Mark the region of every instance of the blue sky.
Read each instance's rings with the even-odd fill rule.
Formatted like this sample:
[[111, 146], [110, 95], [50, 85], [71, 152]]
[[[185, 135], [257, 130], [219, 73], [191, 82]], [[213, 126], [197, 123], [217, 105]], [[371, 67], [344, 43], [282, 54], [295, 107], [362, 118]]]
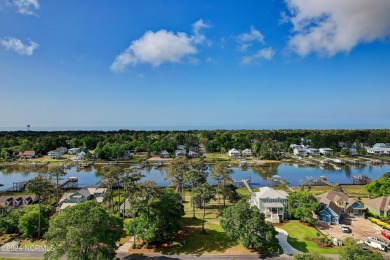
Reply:
[[128, 127], [152, 126], [202, 128], [208, 127], [249, 128], [390, 128], [389, 96], [390, 42], [390, 0], [378, 0], [374, 6], [370, 0], [345, 0], [341, 6], [337, 0], [235, 1], [147, 1], [87, 1], [0, 0], [0, 127], [23, 127], [28, 123], [35, 127], [89, 127], [93, 128], [123, 126]]

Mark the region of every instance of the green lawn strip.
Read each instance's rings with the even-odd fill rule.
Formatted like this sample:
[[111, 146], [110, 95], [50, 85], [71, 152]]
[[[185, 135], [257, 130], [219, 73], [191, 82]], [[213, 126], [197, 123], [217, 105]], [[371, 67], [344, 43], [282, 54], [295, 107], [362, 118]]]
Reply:
[[[330, 248], [320, 248], [316, 243], [312, 241], [306, 240], [303, 238], [317, 238], [317, 234], [319, 231], [313, 227], [308, 226], [304, 225], [297, 220], [292, 220], [280, 227], [279, 228], [286, 230], [288, 233], [288, 239], [287, 239], [291, 246], [292, 246], [296, 249], [306, 253], [306, 252], [324, 254], [335, 254], [339, 253], [339, 248], [334, 247]], [[326, 237], [320, 232], [320, 238]]]

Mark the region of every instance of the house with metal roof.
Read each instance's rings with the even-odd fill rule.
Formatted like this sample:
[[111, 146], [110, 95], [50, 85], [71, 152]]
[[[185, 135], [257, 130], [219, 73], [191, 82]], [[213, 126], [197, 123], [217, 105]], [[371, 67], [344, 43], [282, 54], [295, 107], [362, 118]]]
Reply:
[[369, 211], [371, 213], [375, 215], [377, 215], [381, 217], [390, 217], [390, 196], [384, 196], [365, 201], [364, 205]]
[[251, 198], [249, 202], [251, 206], [256, 206], [259, 210], [259, 211], [265, 215], [266, 220], [274, 223], [278, 223], [286, 218], [288, 214], [287, 209], [287, 205], [288, 195], [285, 191], [279, 190], [275, 190], [269, 187], [261, 187], [258, 192], [251, 192]]

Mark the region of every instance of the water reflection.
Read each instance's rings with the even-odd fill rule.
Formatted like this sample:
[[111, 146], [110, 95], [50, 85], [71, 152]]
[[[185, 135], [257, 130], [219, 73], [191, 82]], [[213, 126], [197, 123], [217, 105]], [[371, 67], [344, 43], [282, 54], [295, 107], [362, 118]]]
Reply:
[[[287, 181], [290, 185], [295, 186], [299, 185], [300, 180], [305, 180], [309, 177], [318, 178], [325, 175], [329, 181], [335, 183], [352, 183], [352, 177], [356, 175], [364, 174], [368, 175], [371, 179], [377, 179], [384, 173], [390, 171], [390, 165], [376, 166], [369, 165], [343, 166], [341, 170], [335, 170], [334, 166], [312, 167], [304, 167], [298, 164], [291, 164], [284, 163], [280, 164], [270, 164], [266, 166], [239, 168], [234, 168], [233, 179], [238, 180], [251, 177], [253, 183], [260, 185], [272, 185], [270, 178], [274, 175], [279, 175]], [[41, 172], [47, 172], [48, 167], [33, 168], [18, 166], [3, 168], [0, 172], [0, 183], [4, 184], [4, 188], [11, 187], [13, 182], [30, 179]], [[79, 186], [95, 185], [100, 179], [103, 173], [103, 165], [94, 165], [94, 166], [82, 169], [78, 169], [75, 167], [66, 170], [67, 175], [63, 178], [66, 180], [70, 177], [78, 177], [79, 181]], [[166, 179], [165, 168], [161, 167], [147, 166], [139, 171], [145, 175], [144, 180], [154, 180], [160, 186], [169, 186], [170, 180]], [[213, 185], [215, 182], [209, 174], [208, 180]], [[129, 167], [129, 165], [123, 165], [120, 167]]]

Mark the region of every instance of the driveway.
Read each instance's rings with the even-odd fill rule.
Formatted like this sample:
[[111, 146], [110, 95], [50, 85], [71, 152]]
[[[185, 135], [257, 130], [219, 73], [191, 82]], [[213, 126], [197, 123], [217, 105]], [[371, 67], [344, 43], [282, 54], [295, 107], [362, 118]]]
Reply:
[[328, 226], [317, 225], [317, 228], [324, 234], [342, 240], [349, 237], [356, 239], [366, 241], [368, 236], [381, 238], [380, 232], [382, 229], [377, 225], [371, 222], [367, 219], [360, 217], [356, 217], [354, 218], [350, 218], [342, 224], [351, 223], [346, 225], [353, 231], [350, 233], [343, 233], [338, 225], [334, 225]]
[[279, 233], [276, 237], [279, 241], [279, 243], [283, 250], [283, 253], [289, 255], [300, 253], [302, 252], [298, 250], [297, 250], [290, 245], [287, 241], [288, 234], [285, 230], [275, 227], [275, 230]]

